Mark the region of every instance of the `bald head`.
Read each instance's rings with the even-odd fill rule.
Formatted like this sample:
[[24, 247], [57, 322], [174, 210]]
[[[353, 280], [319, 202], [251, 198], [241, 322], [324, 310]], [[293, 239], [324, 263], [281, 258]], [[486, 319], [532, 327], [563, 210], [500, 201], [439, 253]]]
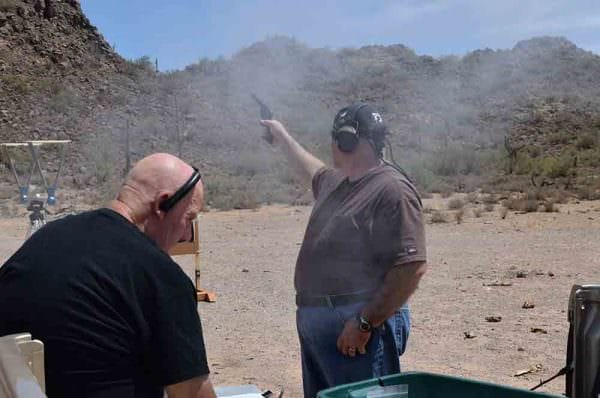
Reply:
[[190, 222], [195, 218], [202, 207], [203, 199], [203, 188], [201, 180], [188, 192], [178, 200], [168, 209], [161, 210], [161, 204], [174, 195], [190, 178], [195, 171], [192, 167], [173, 155], [162, 153], [157, 153], [144, 158], [137, 163], [127, 177], [116, 198], [111, 204], [111, 208], [138, 226], [162, 248], [166, 251], [180, 239], [185, 239], [191, 230]]
[[123, 191], [131, 187], [145, 196], [153, 197], [159, 192], [164, 190], [169, 191], [175, 190], [185, 182], [189, 178], [193, 171], [192, 167], [180, 159], [172, 155], [164, 153], [157, 153], [148, 156], [139, 161], [130, 172], [122, 188]]

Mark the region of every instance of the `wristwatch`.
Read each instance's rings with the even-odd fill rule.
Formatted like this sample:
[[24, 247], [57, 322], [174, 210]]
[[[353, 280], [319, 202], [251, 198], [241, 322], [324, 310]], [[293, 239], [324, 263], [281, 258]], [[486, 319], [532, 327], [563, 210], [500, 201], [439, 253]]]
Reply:
[[361, 332], [368, 333], [366, 332], [371, 332], [372, 328], [372, 324], [370, 322], [367, 318], [362, 316], [359, 314], [357, 317], [358, 323], [359, 323], [358, 327]]

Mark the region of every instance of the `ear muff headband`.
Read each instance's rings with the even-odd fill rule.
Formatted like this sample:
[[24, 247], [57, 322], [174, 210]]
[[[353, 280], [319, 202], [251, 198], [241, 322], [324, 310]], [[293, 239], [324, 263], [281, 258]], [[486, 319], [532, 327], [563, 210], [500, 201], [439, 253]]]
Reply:
[[196, 167], [192, 166], [193, 170], [193, 173], [189, 179], [170, 197], [159, 204], [159, 209], [165, 212], [167, 212], [172, 208], [190, 192], [201, 179], [201, 175]]

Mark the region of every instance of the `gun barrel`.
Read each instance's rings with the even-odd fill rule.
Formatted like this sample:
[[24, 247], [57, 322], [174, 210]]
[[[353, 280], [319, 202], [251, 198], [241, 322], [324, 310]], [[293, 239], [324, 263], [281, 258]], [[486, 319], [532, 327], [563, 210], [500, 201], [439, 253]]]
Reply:
[[273, 118], [273, 114], [269, 107], [262, 101], [253, 93], [251, 95], [254, 100], [260, 107], [260, 115], [263, 120], [269, 120]]

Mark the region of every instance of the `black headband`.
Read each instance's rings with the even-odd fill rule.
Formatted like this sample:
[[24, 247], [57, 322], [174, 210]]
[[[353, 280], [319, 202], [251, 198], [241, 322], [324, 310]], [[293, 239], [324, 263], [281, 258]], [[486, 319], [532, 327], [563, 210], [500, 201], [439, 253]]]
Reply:
[[168, 212], [172, 208], [184, 197], [190, 192], [201, 179], [201, 175], [196, 167], [192, 166], [193, 170], [193, 173], [186, 183], [179, 188], [172, 196], [160, 203], [159, 208], [161, 211]]

